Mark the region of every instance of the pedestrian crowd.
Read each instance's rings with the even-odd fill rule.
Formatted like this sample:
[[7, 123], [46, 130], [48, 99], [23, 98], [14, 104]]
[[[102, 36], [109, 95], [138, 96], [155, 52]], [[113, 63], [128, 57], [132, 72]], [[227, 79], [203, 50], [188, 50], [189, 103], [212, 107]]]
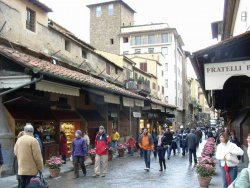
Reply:
[[[206, 139], [212, 137], [216, 140], [217, 145], [216, 158], [219, 162], [219, 167], [221, 171], [223, 188], [233, 188], [250, 186], [250, 182], [249, 178], [250, 172], [250, 163], [248, 168], [242, 170], [238, 178], [238, 165], [244, 152], [241, 148], [241, 145], [234, 131], [230, 132], [227, 128], [214, 130], [209, 127], [190, 129], [184, 129], [174, 132], [167, 127], [159, 131], [154, 127], [151, 132], [147, 128], [141, 129], [138, 136], [131, 135], [126, 139], [124, 143], [127, 147], [129, 155], [134, 156], [135, 151], [138, 151], [139, 156], [144, 159], [146, 172], [150, 172], [151, 164], [151, 152], [155, 159], [158, 158], [159, 162], [159, 171], [163, 171], [167, 169], [166, 160], [171, 160], [171, 157], [180, 154], [184, 157], [187, 153], [189, 156], [189, 164], [196, 166], [197, 162], [197, 158], [196, 151], [202, 141], [203, 131]], [[26, 124], [23, 131], [18, 134], [17, 140], [14, 149], [15, 158], [14, 159], [14, 170], [17, 174], [18, 188], [27, 188], [31, 179], [41, 173], [44, 167], [44, 156], [42, 135], [43, 129], [41, 126], [35, 128], [30, 124]], [[120, 141], [120, 135], [118, 131], [114, 129], [110, 137], [106, 132], [104, 127], [100, 126], [95, 138], [94, 146], [96, 154], [95, 156], [94, 171], [93, 177], [105, 177], [108, 172], [108, 154], [111, 146], [113, 148], [115, 155]], [[79, 167], [82, 171], [84, 177], [87, 173], [85, 163], [90, 147], [90, 140], [86, 132], [79, 130], [75, 131], [75, 137], [72, 142], [71, 152], [74, 169], [74, 178], [79, 178]], [[59, 152], [64, 164], [66, 164], [67, 158], [67, 139], [64, 132], [60, 132], [60, 139]], [[3, 163], [2, 149], [0, 143], [0, 177]], [[250, 145], [250, 133], [247, 138], [247, 143]], [[250, 147], [248, 147], [247, 155], [250, 156]]]

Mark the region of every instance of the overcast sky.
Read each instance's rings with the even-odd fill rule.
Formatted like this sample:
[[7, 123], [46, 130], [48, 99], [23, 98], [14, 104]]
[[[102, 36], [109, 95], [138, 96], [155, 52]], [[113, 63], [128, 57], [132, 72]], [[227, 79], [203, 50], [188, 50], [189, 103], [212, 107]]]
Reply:
[[[224, 0], [123, 0], [128, 4], [137, 12], [135, 15], [135, 24], [139, 24], [163, 22], [169, 23], [170, 27], [175, 27], [180, 35], [181, 35], [185, 44], [184, 49], [191, 52], [207, 47], [217, 42], [216, 40], [212, 40], [211, 29], [211, 22], [222, 20], [223, 16], [223, 8]], [[80, 38], [89, 43], [89, 9], [85, 6], [94, 2], [101, 2], [105, 0], [40, 0], [53, 9], [53, 13], [49, 13], [49, 17], [71, 31]]]

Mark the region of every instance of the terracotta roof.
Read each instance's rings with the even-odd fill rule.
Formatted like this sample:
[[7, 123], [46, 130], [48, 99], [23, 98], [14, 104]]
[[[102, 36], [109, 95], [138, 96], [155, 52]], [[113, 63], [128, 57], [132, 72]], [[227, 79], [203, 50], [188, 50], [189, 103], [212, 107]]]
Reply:
[[139, 95], [133, 93], [129, 91], [114, 85], [114, 84], [109, 83], [93, 77], [73, 70], [57, 65], [51, 64], [50, 62], [42, 60], [26, 54], [20, 52], [4, 46], [0, 44], [0, 54], [15, 61], [21, 65], [29, 68], [38, 70], [38, 72], [54, 77], [58, 77], [63, 80], [67, 80], [78, 83], [79, 84], [87, 85], [91, 87], [99, 89], [118, 94], [139, 99], [145, 99], [145, 98]]

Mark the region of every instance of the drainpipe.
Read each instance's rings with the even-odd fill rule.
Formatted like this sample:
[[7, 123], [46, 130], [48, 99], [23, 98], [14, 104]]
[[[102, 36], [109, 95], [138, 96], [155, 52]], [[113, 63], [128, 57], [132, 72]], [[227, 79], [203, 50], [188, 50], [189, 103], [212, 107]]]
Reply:
[[9, 90], [5, 91], [1, 93], [0, 92], [0, 97], [4, 96], [5, 95], [13, 92], [18, 90], [22, 88], [33, 84], [39, 82], [43, 79], [43, 75], [40, 75], [40, 77], [24, 84], [15, 88], [13, 88]]

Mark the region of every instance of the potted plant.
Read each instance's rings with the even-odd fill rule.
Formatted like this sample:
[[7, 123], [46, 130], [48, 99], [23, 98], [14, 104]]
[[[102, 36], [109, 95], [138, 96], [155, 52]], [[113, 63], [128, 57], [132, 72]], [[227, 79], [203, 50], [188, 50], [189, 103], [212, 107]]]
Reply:
[[90, 149], [88, 152], [88, 154], [92, 162], [93, 165], [95, 162], [96, 150], [94, 149]]
[[108, 161], [111, 161], [113, 159], [113, 155], [115, 151], [113, 147], [109, 147], [108, 154]]
[[125, 153], [126, 148], [125, 145], [122, 144], [118, 144], [117, 150], [118, 152], [119, 157], [123, 157]]
[[209, 139], [208, 140], [204, 146], [201, 157], [199, 158], [198, 163], [196, 166], [196, 171], [198, 175], [198, 180], [201, 187], [208, 187], [209, 184], [215, 172], [215, 163], [212, 157], [214, 155], [215, 151], [215, 142], [213, 138]]
[[48, 167], [50, 174], [51, 177], [58, 177], [60, 173], [60, 169], [62, 168], [60, 168], [64, 161], [59, 158], [60, 157], [53, 156], [48, 160], [47, 159], [46, 164]]

